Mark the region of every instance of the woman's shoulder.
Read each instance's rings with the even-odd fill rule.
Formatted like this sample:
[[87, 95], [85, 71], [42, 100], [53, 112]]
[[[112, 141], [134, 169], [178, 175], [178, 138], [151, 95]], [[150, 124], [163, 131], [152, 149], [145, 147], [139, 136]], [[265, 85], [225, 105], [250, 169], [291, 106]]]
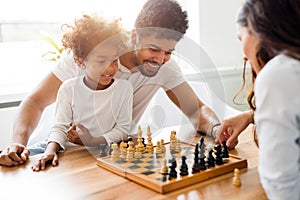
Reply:
[[282, 54], [279, 54], [269, 61], [264, 68], [263, 67], [262, 73], [271, 73], [275, 75], [276, 74], [283, 74], [294, 73], [294, 71], [296, 71], [300, 69], [300, 60], [298, 60]]
[[286, 82], [291, 78], [295, 76], [299, 77], [300, 73], [300, 61], [282, 54], [280, 54], [269, 61], [265, 66], [259, 73], [257, 77], [257, 82], [263, 81], [264, 82], [276, 82], [281, 84]]

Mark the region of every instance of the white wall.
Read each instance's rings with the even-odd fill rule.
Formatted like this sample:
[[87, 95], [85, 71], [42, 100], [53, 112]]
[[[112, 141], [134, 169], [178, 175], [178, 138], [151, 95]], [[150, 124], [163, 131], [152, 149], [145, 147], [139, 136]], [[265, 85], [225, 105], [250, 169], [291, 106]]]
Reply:
[[200, 43], [201, 45], [212, 59], [216, 66], [220, 67], [233, 66], [240, 66], [242, 63], [242, 51], [240, 43], [236, 36], [236, 14], [239, 8], [242, 4], [243, 0], [229, 0], [225, 1], [215, 0], [200, 0], [199, 8], [200, 32]]
[[1, 133], [0, 140], [0, 150], [3, 150], [6, 146], [10, 144], [11, 139], [12, 135], [12, 131], [13, 127], [12, 128], [14, 118], [16, 113], [17, 107], [13, 107], [9, 108], [1, 108], [0, 111], [0, 135]]

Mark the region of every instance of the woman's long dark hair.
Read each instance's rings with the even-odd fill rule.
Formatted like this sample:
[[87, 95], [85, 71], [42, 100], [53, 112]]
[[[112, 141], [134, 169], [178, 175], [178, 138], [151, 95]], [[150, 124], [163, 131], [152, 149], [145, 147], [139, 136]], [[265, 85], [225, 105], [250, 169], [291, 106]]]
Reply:
[[[247, 27], [251, 30], [251, 34], [258, 38], [259, 42], [257, 49], [256, 58], [260, 68], [263, 68], [266, 63], [278, 54], [283, 54], [298, 60], [300, 60], [300, 0], [247, 0], [237, 14], [237, 23], [242, 26]], [[256, 74], [252, 69], [252, 87], [247, 98], [247, 102], [252, 110], [256, 110], [255, 101], [255, 95], [253, 86], [256, 78]], [[238, 93], [242, 91], [245, 85], [245, 73], [246, 65], [244, 62], [243, 83], [242, 87]]]
[[[249, 27], [252, 32], [258, 39], [259, 43], [256, 55], [258, 63], [261, 68], [272, 58], [279, 54], [284, 54], [295, 59], [300, 60], [300, 30], [299, 26], [300, 22], [300, 0], [247, 0], [239, 11], [237, 17], [237, 23], [242, 26]], [[252, 87], [247, 99], [249, 105], [251, 109], [255, 110], [255, 95]], [[257, 75], [252, 70], [252, 83], [254, 84]], [[242, 76], [246, 76], [244, 72]], [[245, 84], [243, 83], [242, 89]], [[243, 78], [244, 82], [245, 78]]]

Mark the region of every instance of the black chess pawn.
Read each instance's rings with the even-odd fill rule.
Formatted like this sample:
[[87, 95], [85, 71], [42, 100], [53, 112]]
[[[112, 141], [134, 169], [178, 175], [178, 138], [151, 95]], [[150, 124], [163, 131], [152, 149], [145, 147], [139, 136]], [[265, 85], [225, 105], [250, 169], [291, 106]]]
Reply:
[[209, 152], [207, 159], [207, 166], [208, 168], [216, 166], [215, 165], [215, 159], [213, 155], [213, 149], [210, 149]]
[[226, 141], [223, 141], [222, 143], [223, 147], [222, 154], [222, 158], [229, 158], [229, 152], [228, 148], [226, 144]]
[[218, 145], [214, 145], [216, 146], [214, 147], [216, 151], [215, 155], [216, 155], [215, 159], [215, 163], [218, 165], [220, 165], [224, 164], [222, 156], [222, 152], [221, 145], [220, 144], [216, 144]]
[[100, 149], [100, 157], [104, 157], [107, 156], [107, 145], [105, 144], [101, 144], [99, 145]]
[[170, 170], [169, 174], [169, 178], [170, 180], [173, 179], [177, 178], [177, 171], [176, 170], [177, 164], [175, 159], [172, 159], [171, 164], [171, 166], [169, 166]]
[[182, 156], [182, 163], [180, 169], [180, 175], [183, 176], [187, 176], [188, 174], [188, 166], [186, 162], [186, 158], [187, 160], [186, 156]]

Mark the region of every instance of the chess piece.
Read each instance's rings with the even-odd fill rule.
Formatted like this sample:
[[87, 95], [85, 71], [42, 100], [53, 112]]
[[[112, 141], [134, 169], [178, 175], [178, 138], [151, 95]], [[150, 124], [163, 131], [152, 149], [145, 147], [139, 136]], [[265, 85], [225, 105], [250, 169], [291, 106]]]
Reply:
[[141, 127], [142, 126], [138, 125], [137, 139], [138, 145], [137, 143], [137, 148], [138, 148], [140, 152], [144, 152], [145, 150], [143, 142], [142, 133]]
[[127, 149], [127, 142], [126, 144], [123, 140], [120, 144], [120, 158], [122, 159], [126, 159]]
[[109, 146], [109, 152], [108, 150], [109, 155], [112, 155], [112, 150], [113, 152], [112, 145], [114, 142], [111, 142]]
[[142, 138], [142, 143], [145, 150], [146, 145], [145, 142], [145, 138]]
[[140, 125], [138, 125], [137, 135], [138, 139], [140, 137], [142, 137], [142, 130]]
[[152, 135], [150, 128], [150, 126], [147, 126], [147, 143], [145, 151], [151, 153], [152, 153], [154, 149], [153, 146], [152, 139], [151, 135]]
[[178, 139], [174, 138], [170, 141], [169, 148], [170, 152], [177, 151], [175, 150], [176, 148], [177, 140]]
[[199, 144], [197, 143], [195, 147], [194, 156], [194, 163], [192, 168], [192, 172], [193, 174], [196, 173], [200, 172], [199, 159]]
[[166, 152], [166, 148], [164, 143], [164, 139], [162, 139], [160, 140], [161, 148], [161, 152], [164, 153]]
[[228, 148], [226, 144], [226, 141], [223, 141], [222, 143], [223, 147], [222, 154], [222, 158], [229, 158], [229, 152]]
[[161, 154], [162, 152], [161, 144], [160, 141], [157, 141], [156, 152], [157, 154]]
[[213, 155], [213, 149], [209, 149], [208, 153], [207, 162], [207, 166], [208, 168], [216, 166], [215, 165], [215, 159]]
[[239, 169], [237, 168], [235, 168], [234, 173], [233, 182], [232, 182], [234, 186], [238, 186], [237, 187], [241, 186], [241, 182]]
[[169, 148], [170, 146], [170, 151], [173, 151], [173, 153], [176, 152], [177, 139], [176, 136], [176, 131], [171, 131], [170, 139], [170, 143]]
[[199, 154], [199, 166], [200, 170], [205, 170], [207, 169], [205, 159], [206, 158], [205, 153], [205, 145], [203, 141], [204, 140], [202, 137], [202, 141], [200, 141], [199, 145], [200, 149]]
[[168, 168], [166, 163], [166, 159], [163, 160], [163, 165], [161, 169], [161, 174], [163, 175], [167, 175], [168, 173]]
[[176, 168], [177, 166], [176, 159], [172, 159], [171, 162], [171, 166], [168, 168], [170, 168], [169, 177], [170, 180], [173, 179], [177, 178], [177, 173]]
[[111, 151], [112, 149], [111, 154], [111, 158], [114, 160], [118, 160], [120, 156], [119, 153], [118, 148], [118, 144], [114, 143], [112, 144], [111, 145]]
[[174, 131], [171, 131], [170, 138], [170, 142], [174, 139], [176, 138], [176, 131], [172, 130]]
[[136, 151], [135, 149], [134, 157], [138, 159], [142, 158], [142, 154], [141, 150], [137, 145], [136, 147]]
[[175, 149], [175, 151], [179, 153], [181, 150], [180, 140], [178, 139], [177, 138]]
[[126, 141], [127, 145], [129, 141], [133, 141], [133, 140], [132, 136], [128, 136], [127, 140]]
[[133, 146], [133, 141], [129, 141], [128, 144], [127, 153], [126, 158], [128, 161], [134, 158], [134, 154], [135, 150]]
[[200, 150], [202, 147], [204, 150], [205, 146], [204, 141], [204, 137], [200, 137], [199, 142], [199, 146]]
[[105, 144], [101, 144], [99, 145], [100, 149], [100, 157], [104, 157], [107, 156], [107, 145]]
[[170, 138], [170, 146], [169, 144], [170, 151], [175, 150], [177, 140], [176, 135], [176, 131], [171, 131]]
[[216, 151], [215, 155], [216, 155], [215, 159], [215, 163], [218, 165], [220, 165], [224, 164], [222, 156], [222, 152], [221, 145], [220, 144], [216, 144], [218, 145], [214, 145], [216, 146], [214, 147]]
[[182, 156], [182, 163], [180, 169], [180, 175], [183, 176], [187, 176], [188, 174], [188, 166], [186, 162], [186, 158], [187, 160], [186, 156]]

